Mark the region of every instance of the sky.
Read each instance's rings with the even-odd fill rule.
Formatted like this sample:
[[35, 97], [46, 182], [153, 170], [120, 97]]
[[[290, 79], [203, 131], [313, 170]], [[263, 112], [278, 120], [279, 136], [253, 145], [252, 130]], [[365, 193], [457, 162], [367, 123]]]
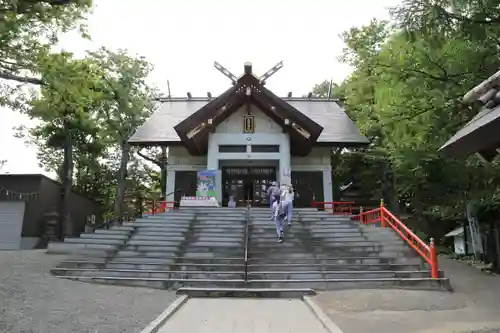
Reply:
[[[267, 81], [267, 87], [280, 96], [285, 96], [291, 91], [295, 97], [307, 94], [315, 84], [331, 79], [339, 83], [349, 75], [351, 69], [338, 62], [337, 58], [342, 52], [343, 44], [339, 35], [353, 26], [360, 26], [368, 23], [373, 18], [383, 19], [388, 18], [388, 8], [399, 4], [401, 0], [310, 0], [306, 1], [264, 0], [176, 0], [94, 0], [94, 10], [87, 21], [92, 41], [82, 40], [74, 31], [63, 36], [58, 47], [82, 57], [86, 50], [94, 50], [102, 46], [112, 49], [126, 49], [132, 54], [143, 56], [155, 66], [149, 81], [167, 95], [169, 81], [172, 96], [184, 97], [189, 91], [194, 96], [205, 96], [209, 90], [215, 96], [230, 87], [230, 81], [213, 67], [216, 60], [237, 76], [242, 75], [244, 62], [252, 62], [254, 74], [261, 75], [280, 61], [285, 65]], [[22, 140], [13, 137], [15, 126], [31, 124], [28, 118], [10, 110], [0, 110], [0, 160], [7, 160], [6, 165], [1, 169], [0, 173], [41, 173], [52, 176], [40, 168], [36, 156], [36, 147], [26, 146]]]

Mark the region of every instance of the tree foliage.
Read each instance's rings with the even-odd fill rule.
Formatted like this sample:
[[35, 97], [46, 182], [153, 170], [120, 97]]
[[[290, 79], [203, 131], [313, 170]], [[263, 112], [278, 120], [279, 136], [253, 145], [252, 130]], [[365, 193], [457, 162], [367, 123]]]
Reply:
[[[395, 194], [400, 206], [417, 215], [426, 231], [432, 232], [433, 227], [426, 225], [430, 221], [463, 218], [467, 200], [474, 200], [480, 203], [483, 211], [492, 211], [499, 207], [499, 169], [497, 161], [487, 167], [474, 156], [464, 159], [454, 159], [437, 151], [454, 133], [477, 113], [476, 109], [462, 105], [461, 100], [464, 94], [500, 68], [500, 60], [497, 56], [500, 10], [496, 1], [409, 0], [392, 10], [392, 21], [372, 21], [361, 27], [354, 27], [342, 34], [345, 47], [340, 61], [353, 66], [353, 72], [344, 82], [333, 88], [332, 95], [343, 99], [348, 113], [372, 143], [369, 149], [361, 151], [366, 167], [364, 173], [377, 174], [383, 187], [384, 176], [392, 175]], [[356, 159], [343, 153], [344, 166]], [[326, 85], [322, 83], [314, 88], [319, 90]], [[343, 167], [346, 173], [353, 169]], [[361, 153], [354, 150], [351, 155]]]
[[[39, 62], [39, 69], [45, 84], [26, 97], [21, 110], [37, 123], [34, 127], [19, 127], [19, 135], [38, 147], [38, 156], [41, 166], [58, 174], [61, 181], [65, 181], [68, 155], [64, 155], [69, 134], [71, 141], [71, 183], [73, 187], [99, 201], [110, 211], [114, 201], [119, 210], [114, 213], [121, 214], [121, 209], [125, 194], [149, 196], [159, 173], [138, 158], [127, 144], [128, 139], [135, 130], [152, 112], [154, 105], [152, 101], [157, 92], [145, 82], [152, 68], [145, 59], [127, 54], [125, 50], [113, 51], [102, 48], [94, 52], [90, 52], [82, 59], [77, 59], [70, 53], [49, 54], [43, 62]], [[120, 190], [122, 194], [115, 200]]]
[[[81, 32], [83, 36], [87, 37], [85, 29], [84, 20], [91, 8], [92, 0], [0, 0], [0, 80], [12, 80], [25, 83], [44, 84], [44, 80], [38, 77], [40, 73], [38, 62], [46, 57], [51, 47], [58, 42], [60, 33], [76, 28]], [[3, 90], [8, 87], [1, 81]]]

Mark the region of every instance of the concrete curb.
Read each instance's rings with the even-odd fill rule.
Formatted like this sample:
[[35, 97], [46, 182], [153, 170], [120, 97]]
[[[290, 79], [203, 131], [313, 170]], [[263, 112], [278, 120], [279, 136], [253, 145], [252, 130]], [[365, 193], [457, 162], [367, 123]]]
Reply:
[[143, 329], [140, 333], [156, 333], [175, 312], [188, 300], [188, 295], [183, 295], [177, 299], [167, 307], [167, 309], [151, 322], [147, 327]]
[[311, 296], [305, 296], [304, 295], [303, 300], [309, 308], [317, 318], [322, 324], [325, 329], [330, 333], [343, 333], [343, 332], [326, 314], [313, 300]]
[[310, 288], [298, 289], [283, 288], [281, 289], [259, 288], [206, 288], [186, 287], [182, 287], [177, 290], [177, 295], [187, 295], [190, 297], [195, 297], [200, 298], [204, 297], [221, 298], [231, 297], [242, 298], [301, 298], [305, 295], [316, 295], [316, 291]]

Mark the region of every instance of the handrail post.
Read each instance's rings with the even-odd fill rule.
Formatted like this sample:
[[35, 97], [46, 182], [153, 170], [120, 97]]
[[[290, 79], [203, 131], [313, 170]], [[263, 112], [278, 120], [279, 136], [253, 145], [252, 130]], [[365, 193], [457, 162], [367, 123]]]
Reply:
[[246, 210], [245, 227], [244, 233], [245, 241], [244, 265], [244, 283], [246, 287], [248, 284], [248, 256], [249, 236], [249, 225], [251, 216], [250, 211], [251, 208], [247, 206]]
[[363, 225], [364, 223], [365, 225], [363, 212], [363, 208], [361, 205], [360, 207], [359, 215], [360, 217], [360, 221]]
[[155, 215], [156, 205], [155, 199], [152, 199], [152, 213], [153, 217]]
[[429, 249], [430, 249], [431, 269], [431, 276], [434, 280], [439, 278], [439, 270], [438, 265], [437, 252], [434, 238], [430, 238], [430, 244]]
[[384, 201], [385, 200], [381, 199], [380, 204], [380, 215], [381, 227], [384, 228], [386, 227], [385, 219], [384, 214]]

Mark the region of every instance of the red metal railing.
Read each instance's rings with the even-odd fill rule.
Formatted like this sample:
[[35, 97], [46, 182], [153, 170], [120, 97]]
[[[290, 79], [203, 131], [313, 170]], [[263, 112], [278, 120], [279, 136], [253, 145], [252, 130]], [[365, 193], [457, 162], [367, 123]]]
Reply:
[[352, 215], [353, 213], [353, 206], [355, 202], [340, 201], [326, 202], [319, 202], [313, 201], [313, 202], [312, 206], [316, 208], [325, 210], [326, 211], [330, 212], [335, 215]]
[[364, 224], [375, 223], [380, 222], [382, 227], [390, 227], [415, 250], [431, 267], [431, 277], [435, 279], [439, 278], [439, 274], [437, 254], [435, 243], [432, 237], [429, 244], [427, 244], [422, 240], [386, 208], [385, 208], [382, 200], [380, 207], [369, 211], [363, 212], [361, 208], [360, 214], [359, 214], [352, 217], [353, 220], [358, 220]]
[[149, 208], [148, 209], [144, 214], [148, 214], [153, 215], [160, 213], [164, 213], [167, 211], [171, 209], [176, 209], [175, 204], [177, 203], [174, 201], [154, 200], [155, 199], [151, 200], [145, 205]]

